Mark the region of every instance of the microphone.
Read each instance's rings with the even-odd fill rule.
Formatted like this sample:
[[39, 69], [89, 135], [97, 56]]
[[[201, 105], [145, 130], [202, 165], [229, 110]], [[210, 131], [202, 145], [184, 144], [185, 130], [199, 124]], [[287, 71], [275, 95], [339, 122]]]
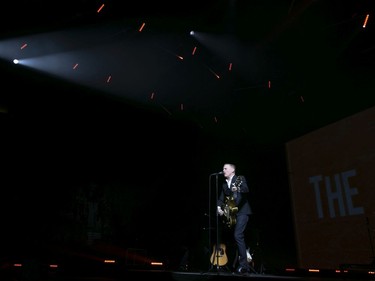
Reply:
[[213, 175], [219, 175], [223, 174], [223, 171], [219, 171], [221, 172], [210, 174]]

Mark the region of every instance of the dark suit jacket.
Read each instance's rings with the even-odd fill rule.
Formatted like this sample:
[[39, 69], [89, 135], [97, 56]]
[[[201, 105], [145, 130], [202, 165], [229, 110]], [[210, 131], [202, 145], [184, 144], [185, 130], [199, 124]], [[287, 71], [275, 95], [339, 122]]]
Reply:
[[[238, 209], [237, 216], [245, 214], [248, 215], [252, 214], [252, 210], [247, 196], [248, 196], [249, 192], [249, 188], [245, 177], [240, 175], [234, 175], [231, 182], [230, 186], [232, 187], [234, 183], [238, 188], [237, 197], [235, 200], [236, 206], [238, 206]], [[233, 195], [233, 193], [229, 187], [226, 181], [224, 181], [220, 195], [218, 199], [218, 206], [222, 206], [222, 209], [225, 204], [226, 197], [229, 196]]]

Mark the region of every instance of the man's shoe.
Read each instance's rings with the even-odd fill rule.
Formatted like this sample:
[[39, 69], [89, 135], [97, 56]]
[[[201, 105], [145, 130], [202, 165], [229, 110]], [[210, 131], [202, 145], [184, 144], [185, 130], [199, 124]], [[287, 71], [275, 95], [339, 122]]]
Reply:
[[236, 273], [241, 274], [246, 274], [251, 273], [250, 269], [243, 267], [239, 267], [236, 269]]

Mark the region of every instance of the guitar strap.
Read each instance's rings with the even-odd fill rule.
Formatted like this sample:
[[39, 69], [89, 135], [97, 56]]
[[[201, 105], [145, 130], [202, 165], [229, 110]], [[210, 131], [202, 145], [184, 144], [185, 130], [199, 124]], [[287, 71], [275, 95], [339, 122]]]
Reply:
[[[234, 186], [237, 181], [238, 178], [239, 180], [238, 176], [233, 176], [230, 180], [227, 181], [228, 187], [229, 189], [232, 193], [234, 199], [237, 199], [237, 191], [233, 192], [232, 191], [232, 186]], [[235, 180], [233, 184], [232, 184], [234, 177], [236, 177], [236, 182]]]

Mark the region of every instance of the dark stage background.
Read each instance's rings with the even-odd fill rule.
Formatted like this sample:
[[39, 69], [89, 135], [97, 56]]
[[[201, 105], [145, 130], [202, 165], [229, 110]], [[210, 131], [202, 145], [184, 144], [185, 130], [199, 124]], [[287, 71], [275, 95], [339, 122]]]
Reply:
[[[74, 253], [78, 249], [98, 249], [122, 257], [129, 248], [145, 249], [150, 254], [169, 261], [172, 266], [177, 266], [188, 248], [192, 266], [203, 269], [208, 266], [209, 256], [209, 196], [215, 197], [215, 177], [210, 177], [211, 173], [221, 171], [224, 162], [236, 162], [239, 172], [247, 177], [251, 188], [251, 200], [254, 211], [248, 231], [248, 242], [269, 267], [278, 267], [295, 263], [295, 254], [285, 158], [283, 146], [259, 147], [227, 136], [209, 134], [194, 123], [184, 120], [174, 120], [165, 115], [132, 105], [121, 103], [94, 91], [34, 74], [6, 79], [14, 88], [6, 93], [8, 111], [1, 114], [3, 158], [2, 194], [1, 199], [3, 232], [2, 253], [34, 255], [41, 250], [71, 249]], [[211, 216], [211, 224], [215, 227], [216, 219], [214, 212]]]

